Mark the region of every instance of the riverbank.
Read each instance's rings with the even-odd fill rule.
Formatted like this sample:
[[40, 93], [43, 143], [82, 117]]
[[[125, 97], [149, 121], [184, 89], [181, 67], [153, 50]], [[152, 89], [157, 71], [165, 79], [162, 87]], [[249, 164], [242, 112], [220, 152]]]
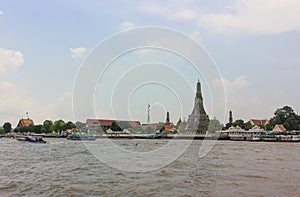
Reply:
[[[214, 136], [196, 135], [168, 135], [159, 137], [147, 134], [121, 134], [117, 135], [96, 135], [96, 138], [102, 139], [100, 138], [119, 139], [166, 139], [185, 140], [225, 140], [229, 140], [231, 139], [227, 136], [222, 136], [218, 137]], [[45, 135], [42, 137], [47, 138], [66, 138], [66, 136], [62, 135]], [[12, 137], [10, 136], [5, 136], [1, 135], [0, 138], [5, 137]]]

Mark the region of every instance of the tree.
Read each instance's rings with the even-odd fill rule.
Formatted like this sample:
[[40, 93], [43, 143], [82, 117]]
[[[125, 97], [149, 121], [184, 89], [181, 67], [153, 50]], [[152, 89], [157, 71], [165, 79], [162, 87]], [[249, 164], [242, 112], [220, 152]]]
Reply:
[[79, 121], [77, 121], [76, 123], [75, 121], [75, 126], [77, 130], [84, 132], [87, 132], [88, 128], [86, 127], [86, 123], [83, 123]]
[[160, 122], [157, 124], [155, 131], [156, 129], [156, 131], [159, 130], [160, 132], [164, 131], [165, 127], [164, 128], [164, 123]]
[[120, 130], [128, 129], [132, 126], [126, 121], [120, 121], [115, 123], [117, 123], [117, 125], [122, 129]]
[[238, 126], [243, 129], [246, 130], [248, 130], [252, 128], [253, 126], [250, 121], [249, 121], [245, 123], [244, 120], [240, 119], [236, 120], [236, 121], [232, 123], [228, 123], [225, 125], [226, 126], [221, 129], [224, 130], [225, 130], [231, 127], [231, 126], [235, 127]]
[[0, 127], [0, 134], [4, 134], [5, 132], [3, 128], [4, 127]]
[[31, 131], [35, 133], [40, 134], [42, 133], [42, 125], [37, 125], [33, 126], [29, 126], [32, 127], [31, 130]]
[[12, 127], [11, 123], [10, 122], [6, 122], [3, 124], [3, 128], [5, 132], [5, 133], [9, 133], [11, 131]]
[[114, 131], [122, 131], [123, 129], [119, 126], [117, 122], [113, 122], [111, 126], [111, 130]]
[[208, 130], [208, 132], [212, 133], [216, 131], [221, 130], [223, 126], [221, 124], [215, 117], [213, 120], [210, 120]]
[[281, 124], [288, 130], [297, 130], [299, 129], [300, 121], [300, 117], [294, 113], [294, 111], [291, 107], [287, 106], [284, 106], [284, 107], [277, 109], [274, 114], [274, 117], [270, 119], [268, 127], [268, 129], [272, 129], [277, 124]]
[[53, 124], [54, 123], [50, 120], [45, 120], [43, 123], [42, 128], [42, 132], [45, 133], [51, 133], [51, 128]]
[[148, 134], [155, 133], [154, 128], [153, 128], [149, 126], [148, 125], [144, 131], [144, 133]]
[[249, 120], [248, 122], [244, 123], [244, 125], [243, 129], [248, 131], [249, 130], [253, 127], [253, 126]]
[[60, 120], [55, 121], [51, 127], [51, 130], [56, 132], [57, 133], [61, 133], [61, 132], [66, 130], [65, 122], [64, 121], [60, 119]]
[[141, 126], [133, 126], [135, 127], [131, 127], [127, 129], [132, 133], [142, 133], [142, 131], [143, 131]]
[[76, 128], [75, 124], [73, 122], [69, 121], [65, 124], [66, 128], [67, 129], [71, 129]]
[[18, 132], [18, 133], [22, 133], [33, 132], [34, 128], [34, 126], [27, 126], [29, 127], [24, 126], [22, 127], [20, 127], [14, 130]]

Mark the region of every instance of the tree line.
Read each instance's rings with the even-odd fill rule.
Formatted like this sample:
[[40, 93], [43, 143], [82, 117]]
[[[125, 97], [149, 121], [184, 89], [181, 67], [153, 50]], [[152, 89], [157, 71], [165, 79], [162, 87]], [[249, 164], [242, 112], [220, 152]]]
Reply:
[[[56, 133], [60, 133], [67, 130], [76, 128], [82, 131], [88, 131], [85, 123], [78, 122], [74, 123], [70, 121], [66, 122], [61, 119], [53, 122], [52, 120], [46, 120], [41, 124], [27, 127], [23, 127], [12, 129], [12, 125], [10, 122], [6, 122], [3, 124], [3, 128], [0, 128], [0, 134], [4, 134], [13, 131], [17, 133], [24, 133], [28, 132], [39, 133], [37, 134], [43, 133], [47, 134], [55, 132]], [[288, 131], [295, 130], [300, 130], [300, 116], [294, 112], [294, 110], [289, 106], [285, 106], [277, 109], [274, 113], [274, 117], [270, 118], [267, 125], [257, 125], [266, 130], [272, 130], [275, 125], [283, 125]], [[231, 123], [227, 123], [225, 126], [221, 125], [219, 121], [215, 119], [210, 120], [210, 124], [208, 130], [209, 132], [213, 132], [221, 129], [225, 130], [233, 126], [233, 127], [238, 126], [245, 130], [250, 130], [253, 126], [250, 121], [246, 122], [241, 119], [239, 119]], [[117, 123], [113, 123], [111, 127], [112, 130], [117, 131], [127, 129], [133, 133], [136, 133], [142, 131], [142, 126], [131, 127], [127, 122], [119, 122]], [[147, 127], [143, 133], [152, 133], [157, 130], [164, 130], [164, 123], [159, 123], [155, 129], [151, 127]], [[100, 127], [95, 131], [102, 132], [105, 130]]]
[[25, 126], [13, 129], [12, 128], [12, 124], [9, 122], [5, 122], [3, 125], [3, 129], [4, 130], [0, 131], [2, 134], [8, 133], [12, 131], [16, 133], [25, 133], [30, 132], [39, 134], [43, 133], [47, 134], [55, 132], [56, 133], [60, 133], [69, 129], [73, 129], [77, 127], [75, 125], [74, 123], [70, 121], [66, 122], [64, 120], [60, 119], [53, 122], [52, 120], [46, 120], [41, 124], [29, 126]]
[[[300, 130], [300, 116], [294, 112], [294, 110], [289, 106], [285, 106], [281, 108], [279, 108], [274, 112], [274, 116], [273, 117], [269, 119], [268, 124], [264, 125], [257, 125], [260, 127], [266, 130], [272, 130], [275, 126], [276, 125], [282, 125], [284, 126], [286, 130], [290, 131], [295, 130]], [[231, 123], [227, 123], [223, 128], [224, 131], [232, 126], [234, 126], [232, 127], [238, 126], [245, 130], [250, 130], [253, 126], [250, 121], [246, 122], [243, 121], [245, 120], [239, 119]]]

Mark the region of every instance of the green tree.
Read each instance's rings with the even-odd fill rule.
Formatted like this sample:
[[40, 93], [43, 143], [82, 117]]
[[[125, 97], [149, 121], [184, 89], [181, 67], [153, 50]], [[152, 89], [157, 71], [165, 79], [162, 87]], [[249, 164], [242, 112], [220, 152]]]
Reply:
[[88, 128], [86, 127], [86, 123], [83, 123], [79, 121], [77, 121], [76, 123], [75, 121], [75, 126], [77, 130], [84, 132], [87, 132]]
[[155, 133], [155, 130], [151, 127], [149, 126], [148, 125], [144, 131], [144, 133], [149, 134]]
[[75, 124], [73, 122], [69, 121], [65, 124], [66, 128], [67, 129], [71, 129], [76, 128]]
[[123, 130], [119, 125], [117, 122], [113, 122], [111, 126], [111, 130], [114, 131], [122, 131]]
[[66, 130], [65, 122], [64, 121], [60, 119], [61, 120], [56, 120], [51, 127], [51, 130], [56, 132], [57, 133], [61, 133], [61, 132]]
[[11, 131], [12, 127], [11, 123], [10, 122], [6, 122], [3, 124], [3, 128], [5, 132], [5, 133], [9, 133]]
[[216, 131], [221, 130], [223, 126], [215, 117], [213, 120], [210, 120], [208, 128], [208, 132], [212, 133]]
[[136, 126], [128, 128], [129, 131], [134, 134], [139, 133], [141, 133], [143, 131], [141, 126]]
[[235, 127], [238, 126], [243, 129], [246, 130], [248, 130], [252, 128], [253, 126], [250, 121], [249, 121], [245, 123], [244, 120], [240, 119], [236, 120], [236, 121], [232, 123], [228, 123], [221, 129], [225, 130], [231, 127], [231, 126]]
[[29, 132], [33, 132], [34, 128], [34, 126], [28, 126], [30, 127], [23, 126], [25, 127], [20, 127], [14, 130], [17, 130], [18, 133], [24, 133], [22, 134]]
[[32, 128], [31, 127], [32, 131], [33, 132], [39, 134], [43, 133], [42, 132], [42, 125], [34, 125], [36, 126], [31, 126]]
[[3, 128], [4, 127], [0, 127], [0, 134], [4, 134], [5, 132]]
[[239, 119], [234, 122], [233, 123], [234, 128], [235, 127], [238, 126], [242, 128], [244, 128], [245, 125], [244, 120], [240, 119]]
[[127, 129], [128, 129], [132, 126], [128, 123], [130, 122], [124, 121], [121, 121], [117, 122], [118, 125], [122, 130]]
[[295, 114], [293, 109], [292, 108], [288, 106], [284, 106], [284, 107], [277, 109], [274, 114], [274, 117], [271, 118], [269, 122], [268, 129], [272, 129], [277, 124], [281, 124], [288, 130], [298, 130], [299, 128], [300, 123], [300, 119], [298, 115]]
[[161, 132], [165, 129], [164, 124], [165, 123], [159, 122], [158, 125], [157, 125], [155, 130], [157, 131], [158, 130]]
[[42, 128], [42, 132], [45, 133], [51, 133], [51, 128], [53, 124], [54, 123], [50, 120], [45, 120], [43, 123]]
[[244, 125], [243, 129], [248, 131], [249, 130], [253, 127], [253, 126], [249, 120], [248, 122], [244, 123]]

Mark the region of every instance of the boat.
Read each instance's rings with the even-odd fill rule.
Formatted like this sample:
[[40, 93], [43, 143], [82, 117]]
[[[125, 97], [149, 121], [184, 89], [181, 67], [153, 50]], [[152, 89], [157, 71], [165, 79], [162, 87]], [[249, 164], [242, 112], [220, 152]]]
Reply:
[[81, 135], [77, 133], [73, 133], [72, 135], [67, 136], [67, 139], [70, 140], [75, 140], [88, 141], [92, 141], [96, 140], [96, 136], [88, 135]]
[[47, 143], [46, 141], [41, 138], [44, 136], [40, 135], [33, 135], [29, 136], [19, 135], [20, 136], [15, 136], [16, 140], [20, 142], [24, 142], [37, 143]]
[[298, 135], [264, 135], [266, 136], [262, 136], [261, 140], [265, 142], [300, 142], [300, 136]]

